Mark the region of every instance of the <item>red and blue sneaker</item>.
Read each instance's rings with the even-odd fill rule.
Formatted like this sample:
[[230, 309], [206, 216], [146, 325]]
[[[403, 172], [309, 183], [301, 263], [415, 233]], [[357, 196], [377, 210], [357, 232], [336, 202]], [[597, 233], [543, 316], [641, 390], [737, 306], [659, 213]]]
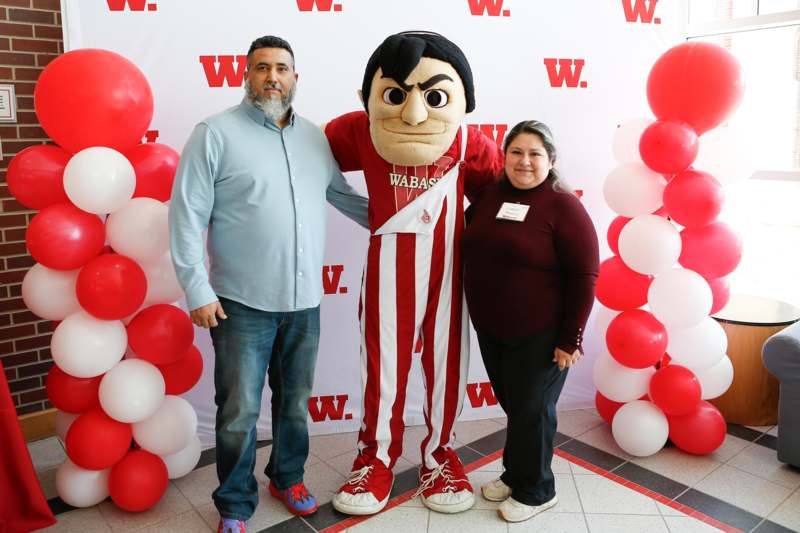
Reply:
[[299, 516], [305, 516], [316, 512], [318, 508], [316, 500], [308, 491], [303, 482], [301, 482], [292, 486], [282, 490], [277, 488], [271, 481], [268, 487], [269, 492], [272, 496], [282, 501], [288, 510], [293, 514]]
[[217, 533], [246, 533], [245, 525], [244, 521], [239, 520], [235, 519], [225, 518], [221, 518], [218, 526]]

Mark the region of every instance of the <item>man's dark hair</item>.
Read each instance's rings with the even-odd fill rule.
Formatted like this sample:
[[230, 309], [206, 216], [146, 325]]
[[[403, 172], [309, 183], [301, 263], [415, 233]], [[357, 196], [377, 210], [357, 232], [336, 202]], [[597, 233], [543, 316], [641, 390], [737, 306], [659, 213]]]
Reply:
[[422, 56], [447, 62], [456, 70], [462, 81], [465, 91], [467, 114], [475, 108], [473, 76], [468, 61], [459, 47], [443, 36], [433, 32], [415, 31], [408, 31], [389, 36], [373, 53], [367, 64], [362, 83], [362, 93], [364, 106], [368, 113], [368, 103], [373, 77], [379, 66], [384, 76], [392, 78], [402, 86], [409, 75], [418, 64]]
[[256, 50], [262, 48], [280, 48], [288, 51], [292, 58], [292, 68], [294, 68], [294, 62], [295, 60], [293, 51], [289, 43], [285, 40], [276, 36], [267, 35], [254, 40], [251, 44], [247, 54], [248, 66], [252, 53]]

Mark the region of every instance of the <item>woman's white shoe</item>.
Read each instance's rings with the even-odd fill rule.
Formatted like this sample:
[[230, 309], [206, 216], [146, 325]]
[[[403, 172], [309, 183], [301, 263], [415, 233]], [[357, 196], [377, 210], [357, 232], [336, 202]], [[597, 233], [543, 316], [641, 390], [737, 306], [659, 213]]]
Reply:
[[488, 501], [501, 502], [507, 499], [511, 494], [511, 488], [506, 485], [499, 477], [481, 486], [481, 491], [484, 498]]
[[510, 497], [501, 503], [498, 508], [498, 512], [502, 518], [508, 522], [519, 522], [527, 520], [540, 513], [552, 507], [557, 504], [557, 497], [555, 496], [550, 500], [540, 505], [534, 506], [523, 504]]

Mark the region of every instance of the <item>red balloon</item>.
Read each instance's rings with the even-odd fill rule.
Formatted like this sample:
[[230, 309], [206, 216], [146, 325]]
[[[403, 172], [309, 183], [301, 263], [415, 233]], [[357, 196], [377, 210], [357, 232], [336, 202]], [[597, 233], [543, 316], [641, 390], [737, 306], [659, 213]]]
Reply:
[[655, 365], [665, 353], [667, 345], [667, 331], [663, 324], [650, 313], [640, 309], [631, 309], [622, 312], [611, 321], [606, 332], [606, 341], [610, 354], [621, 364], [630, 368], [642, 369]]
[[647, 94], [649, 105], [658, 119], [669, 119], [682, 121], [690, 124], [699, 136], [718, 125], [738, 106], [744, 92], [744, 79], [740, 64], [730, 52], [716, 44], [694, 41], [677, 45], [663, 54], [652, 67], [647, 80]]
[[63, 186], [63, 171], [72, 155], [56, 145], [38, 145], [25, 148], [12, 159], [7, 170], [7, 181], [10, 192], [20, 203], [29, 208], [38, 210], [51, 205], [62, 203], [70, 203]]
[[112, 469], [109, 476], [108, 485], [110, 496], [116, 505], [122, 509], [131, 512], [139, 512], [149, 509], [159, 501], [166, 491], [168, 484], [168, 471], [164, 462], [159, 456], [143, 450], [135, 450], [130, 452], [117, 464]]
[[742, 250], [742, 244], [740, 238], [727, 224], [718, 221], [699, 228], [686, 228], [681, 231], [682, 247], [679, 262], [684, 267], [695, 271], [707, 279], [723, 277], [735, 270], [741, 260]]
[[135, 312], [143, 304], [147, 290], [147, 282], [145, 274], [141, 267], [133, 260], [123, 255], [113, 253], [100, 255], [89, 261], [81, 270], [77, 278], [76, 287], [76, 295], [81, 306], [90, 314], [100, 319], [107, 320], [115, 320], [124, 318]]
[[610, 425], [612, 424], [613, 418], [616, 413], [625, 403], [623, 402], [616, 402], [607, 398], [597, 391], [595, 397], [595, 403], [598, 413], [605, 422]]
[[684, 227], [701, 227], [713, 223], [721, 211], [725, 196], [723, 187], [714, 177], [707, 173], [690, 169], [677, 174], [675, 178], [668, 183], [663, 194], [664, 205], [673, 220]]
[[169, 146], [157, 143], [144, 143], [136, 146], [124, 154], [133, 165], [136, 176], [136, 186], [133, 197], [149, 197], [164, 202], [170, 199], [174, 177], [179, 161], [179, 154]]
[[669, 438], [678, 448], [690, 454], [703, 455], [711, 453], [721, 446], [725, 439], [727, 429], [727, 425], [722, 415], [716, 407], [707, 401], [701, 400], [697, 408], [689, 414], [681, 416], [668, 416], [669, 428]]
[[47, 376], [46, 387], [48, 399], [57, 408], [68, 413], [82, 413], [99, 405], [98, 391], [102, 375], [91, 378], [80, 378], [74, 377], [64, 372], [58, 366], [53, 366]]
[[104, 224], [98, 216], [85, 212], [70, 204], [57, 204], [45, 208], [33, 217], [26, 232], [26, 243], [31, 256], [38, 262], [49, 268], [59, 270], [72, 270], [83, 266], [91, 259], [99, 254], [104, 245], [105, 231]]
[[158, 304], [145, 309], [136, 315], [127, 327], [129, 345], [138, 357], [159, 366], [171, 364], [179, 360], [191, 347], [194, 337], [193, 326], [187, 314], [177, 307], [166, 304]]
[[89, 470], [101, 470], [112, 467], [123, 458], [129, 449], [132, 439], [132, 425], [112, 419], [98, 406], [78, 416], [69, 428], [66, 437], [66, 452], [69, 457], [76, 465]]
[[671, 364], [659, 368], [651, 378], [649, 386], [649, 395], [653, 402], [667, 415], [676, 416], [686, 415], [694, 411], [701, 400], [701, 385], [695, 374], [684, 366]]
[[175, 362], [171, 364], [158, 367], [164, 378], [166, 386], [165, 393], [169, 395], [179, 395], [184, 393], [191, 389], [199, 380], [202, 374], [203, 366], [203, 361], [201, 353], [195, 346], [191, 346], [188, 351]]
[[669, 120], [660, 120], [654, 122], [644, 130], [640, 138], [639, 150], [642, 160], [648, 167], [657, 172], [669, 174], [682, 171], [694, 162], [699, 149], [697, 134], [689, 125], [681, 122]]
[[50, 63], [40, 75], [34, 91], [34, 106], [40, 123], [48, 135], [68, 151], [74, 153], [91, 146], [107, 146], [123, 153], [140, 142], [150, 124], [153, 113], [153, 95], [146, 78], [136, 66], [123, 56], [107, 50], [86, 48], [70, 51], [60, 56]]
[[650, 276], [640, 274], [632, 270], [616, 255], [601, 262], [599, 269], [599, 275], [596, 288], [596, 296], [600, 303], [611, 309], [618, 310], [634, 309], [643, 306], [647, 301], [647, 293], [651, 280]]
[[610, 224], [607, 231], [607, 239], [610, 249], [615, 255], [619, 255], [618, 246], [619, 236], [623, 228], [631, 219], [623, 216], [617, 216]]
[[728, 278], [713, 278], [706, 280], [711, 288], [713, 299], [712, 307], [710, 313], [711, 316], [724, 308], [727, 304], [730, 298], [730, 283]]

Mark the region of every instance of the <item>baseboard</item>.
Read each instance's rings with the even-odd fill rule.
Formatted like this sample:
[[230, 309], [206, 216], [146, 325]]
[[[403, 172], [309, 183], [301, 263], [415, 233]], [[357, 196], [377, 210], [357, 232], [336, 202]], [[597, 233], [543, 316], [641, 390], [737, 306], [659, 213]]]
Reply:
[[24, 436], [27, 442], [38, 440], [55, 435], [55, 431], [54, 422], [57, 409], [53, 408], [42, 411], [23, 415], [18, 417], [19, 422]]

